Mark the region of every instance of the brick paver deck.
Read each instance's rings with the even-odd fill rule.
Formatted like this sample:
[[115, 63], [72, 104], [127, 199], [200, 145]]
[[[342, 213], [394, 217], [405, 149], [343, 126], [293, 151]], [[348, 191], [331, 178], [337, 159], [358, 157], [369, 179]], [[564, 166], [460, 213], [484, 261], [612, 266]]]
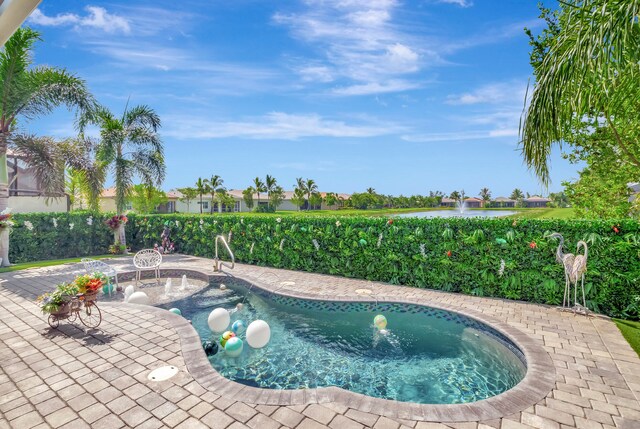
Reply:
[[[522, 405], [519, 412], [496, 419], [438, 423], [426, 416], [410, 420], [391, 409], [362, 412], [358, 403], [350, 406], [343, 401], [324, 401], [320, 398], [301, 395], [300, 405], [263, 405], [234, 399], [233, 389], [218, 389], [188, 372], [185, 358], [195, 347], [182, 339], [172, 321], [172, 315], [165, 317], [162, 310], [100, 302], [104, 318], [99, 330], [86, 332], [76, 325], [61, 323], [59, 330], [51, 330], [33, 299], [59, 281], [68, 280], [83, 270], [80, 264], [0, 274], [0, 428], [64, 427], [73, 428], [167, 427], [188, 428], [305, 428], [328, 427], [339, 429], [370, 427], [379, 428], [496, 428], [515, 429], [528, 427], [558, 429], [573, 427], [589, 429], [640, 428], [640, 360], [623, 338], [613, 323], [605, 319], [576, 316], [547, 307], [510, 301], [473, 297], [336, 277], [242, 265], [237, 265], [232, 274], [283, 293], [339, 299], [354, 298], [356, 289], [371, 289], [378, 298], [414, 301], [479, 313], [518, 329], [550, 355], [549, 373], [556, 375], [555, 386], [538, 403]], [[211, 260], [183, 256], [167, 257], [166, 268], [194, 269], [211, 275]], [[180, 370], [178, 375], [165, 382], [153, 382], [146, 379], [149, 371], [164, 365], [176, 365]], [[124, 271], [131, 270], [130, 258], [109, 261]]]

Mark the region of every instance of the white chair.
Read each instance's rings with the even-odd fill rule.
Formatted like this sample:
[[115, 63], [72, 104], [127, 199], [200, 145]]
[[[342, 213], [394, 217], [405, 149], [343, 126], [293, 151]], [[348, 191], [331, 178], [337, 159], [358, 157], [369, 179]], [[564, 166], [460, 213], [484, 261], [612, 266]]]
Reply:
[[141, 279], [141, 274], [143, 270], [154, 270], [155, 279], [158, 284], [160, 276], [160, 265], [162, 261], [162, 257], [161, 253], [153, 249], [143, 249], [138, 252], [134, 255], [133, 262], [136, 269], [136, 285]]
[[[84, 265], [84, 267], [88, 274], [93, 274], [91, 273], [97, 272], [101, 273], [105, 275], [109, 278], [113, 277], [115, 281], [116, 287], [117, 289], [118, 285], [118, 276], [117, 272], [115, 268], [101, 261], [89, 258], [84, 258], [80, 260]], [[113, 294], [113, 287], [109, 289], [109, 295]]]

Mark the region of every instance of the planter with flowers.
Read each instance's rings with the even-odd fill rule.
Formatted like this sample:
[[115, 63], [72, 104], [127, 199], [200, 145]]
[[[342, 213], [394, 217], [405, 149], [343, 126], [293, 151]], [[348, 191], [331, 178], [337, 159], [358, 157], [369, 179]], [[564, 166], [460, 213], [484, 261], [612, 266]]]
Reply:
[[116, 215], [106, 220], [105, 223], [114, 233], [114, 245], [110, 247], [110, 253], [116, 253], [111, 251], [111, 247], [124, 250], [119, 253], [126, 253], [126, 245], [125, 226], [128, 221], [127, 216], [123, 215]]
[[83, 295], [85, 302], [91, 301], [95, 301], [97, 298], [97, 294], [102, 287], [104, 283], [102, 276], [94, 274], [87, 274], [77, 277], [74, 281], [78, 293]]
[[49, 314], [58, 318], [67, 318], [71, 310], [71, 304], [78, 292], [77, 286], [73, 283], [62, 283], [58, 284], [53, 292], [46, 293], [38, 297], [37, 300], [41, 305], [41, 309], [44, 314]]

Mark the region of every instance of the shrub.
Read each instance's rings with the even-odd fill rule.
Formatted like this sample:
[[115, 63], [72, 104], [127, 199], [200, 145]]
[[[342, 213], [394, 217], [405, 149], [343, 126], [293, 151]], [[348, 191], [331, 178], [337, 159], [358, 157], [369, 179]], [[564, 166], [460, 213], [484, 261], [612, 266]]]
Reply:
[[[238, 262], [329, 274], [482, 296], [507, 298], [554, 305], [561, 304], [564, 290], [564, 270], [555, 260], [556, 240], [549, 237], [551, 232], [561, 232], [566, 240], [565, 252], [574, 253], [577, 240], [585, 240], [589, 246], [589, 260], [585, 283], [589, 308], [619, 318], [640, 292], [640, 224], [636, 221], [535, 219], [531, 220], [449, 218], [445, 219], [398, 218], [390, 222], [385, 218], [359, 217], [320, 217], [299, 215], [286, 217], [229, 215], [207, 216], [171, 214], [167, 215], [130, 215], [127, 227], [127, 242], [135, 249], [152, 247], [158, 242], [165, 222], [170, 220], [171, 236], [180, 253], [212, 258], [214, 251], [214, 236], [221, 234], [228, 238]], [[22, 225], [23, 215], [15, 215], [19, 225], [12, 232], [11, 254], [15, 262], [103, 253], [112, 240], [112, 233], [97, 218], [91, 226], [68, 235], [68, 217], [78, 224], [88, 216], [72, 214], [27, 215], [45, 229], [37, 238], [26, 234]], [[59, 217], [58, 230], [52, 230], [51, 219]]]

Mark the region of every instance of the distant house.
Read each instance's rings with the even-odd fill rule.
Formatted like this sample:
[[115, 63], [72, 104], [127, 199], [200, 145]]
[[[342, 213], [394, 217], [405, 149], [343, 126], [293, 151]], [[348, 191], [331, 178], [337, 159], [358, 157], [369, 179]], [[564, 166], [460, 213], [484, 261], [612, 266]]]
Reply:
[[457, 202], [456, 200], [447, 197], [443, 197], [441, 201], [440, 206], [445, 207], [455, 207]]
[[630, 195], [628, 200], [630, 203], [634, 203], [640, 194], [640, 182], [636, 182], [634, 183], [628, 183], [627, 185], [629, 189], [630, 193]]
[[492, 202], [495, 207], [509, 208], [513, 208], [516, 204], [516, 200], [504, 197], [498, 197], [494, 199], [493, 198]]
[[465, 199], [464, 202], [467, 208], [482, 208], [484, 205], [484, 201], [479, 198], [471, 197]]
[[[104, 189], [100, 197], [100, 201], [99, 203], [101, 211], [112, 212], [116, 212], [115, 193], [115, 187], [114, 187]], [[182, 198], [182, 194], [176, 191], [168, 191], [166, 194], [168, 199], [167, 203], [161, 204], [156, 208], [158, 213], [172, 213], [176, 212], [176, 208], [179, 198]], [[127, 202], [126, 210], [131, 210], [132, 206], [130, 202]]]
[[524, 203], [525, 207], [530, 208], [544, 208], [548, 206], [546, 205], [552, 201], [550, 199], [538, 196], [531, 196], [533, 197], [526, 198], [524, 199]]
[[[7, 150], [7, 162], [9, 185], [9, 198], [8, 205], [14, 213], [41, 212], [67, 212], [69, 209], [69, 198], [65, 193], [53, 194], [47, 194], [38, 182], [32, 168], [25, 161], [24, 156], [11, 150]], [[60, 175], [65, 174], [61, 170]]]

